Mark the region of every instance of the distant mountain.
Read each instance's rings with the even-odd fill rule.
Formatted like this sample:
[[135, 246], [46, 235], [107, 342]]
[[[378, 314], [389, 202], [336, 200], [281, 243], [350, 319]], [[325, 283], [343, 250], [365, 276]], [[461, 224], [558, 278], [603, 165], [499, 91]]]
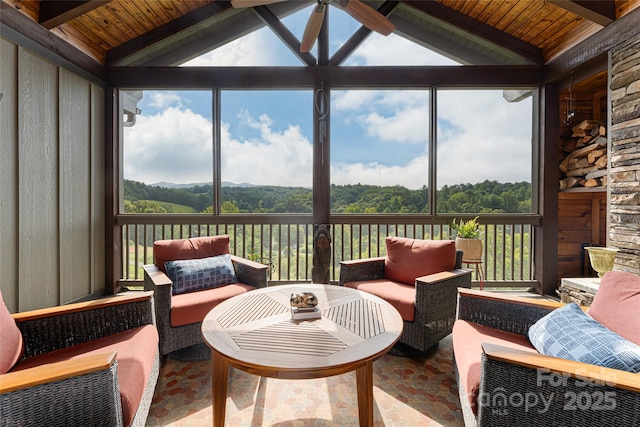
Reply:
[[[178, 184], [170, 182], [159, 182], [148, 185], [156, 187], [173, 188], [189, 188], [193, 187], [198, 186], [212, 185], [212, 182], [192, 183], [182, 184]], [[256, 187], [257, 185], [246, 183], [237, 184], [235, 183], [223, 181], [222, 183], [222, 187], [232, 187], [237, 188], [235, 187], [245, 188]]]

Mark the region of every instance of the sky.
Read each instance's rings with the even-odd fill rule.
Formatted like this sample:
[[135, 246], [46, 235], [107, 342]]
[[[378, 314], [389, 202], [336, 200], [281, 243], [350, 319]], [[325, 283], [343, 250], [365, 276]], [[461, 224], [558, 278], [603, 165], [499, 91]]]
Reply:
[[[414, 190], [427, 184], [428, 169], [429, 101], [431, 95], [428, 90], [333, 90], [331, 94], [331, 159], [331, 183], [337, 184], [401, 185]], [[222, 181], [238, 184], [277, 185], [311, 187], [314, 94], [310, 91], [223, 91], [221, 97]], [[481, 182], [488, 179], [503, 182], [531, 181], [532, 100], [528, 98], [518, 103], [508, 103], [503, 99], [501, 90], [443, 90], [438, 90], [437, 186]], [[138, 106], [142, 111], [133, 127], [124, 128], [124, 178], [149, 183], [166, 182], [181, 184], [212, 182], [212, 104], [210, 91], [166, 91], [146, 91]], [[300, 62], [267, 27], [190, 61], [182, 66], [301, 66]], [[394, 34], [386, 37], [373, 33], [344, 64], [354, 66], [387, 65], [459, 65], [453, 61]], [[330, 55], [360, 27], [356, 21], [340, 10], [330, 6]], [[309, 7], [284, 19], [284, 24], [300, 39], [310, 12]]]

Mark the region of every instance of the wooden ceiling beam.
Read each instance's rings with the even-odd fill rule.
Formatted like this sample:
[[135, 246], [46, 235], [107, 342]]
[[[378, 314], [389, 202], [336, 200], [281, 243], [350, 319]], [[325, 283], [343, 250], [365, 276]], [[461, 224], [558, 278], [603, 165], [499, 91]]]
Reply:
[[55, 64], [63, 66], [92, 81], [103, 84], [105, 76], [105, 69], [100, 63], [64, 40], [52, 35], [49, 31], [4, 1], [0, 1], [0, 34], [14, 41]]
[[[226, 11], [220, 15], [204, 21], [178, 34], [169, 37], [161, 43], [144, 48], [128, 57], [111, 65], [146, 66], [160, 66], [181, 64], [266, 26], [257, 14], [250, 8], [244, 8]], [[285, 1], [273, 4], [268, 7], [279, 19], [302, 9], [312, 3], [307, 0], [303, 1]]]
[[263, 22], [272, 29], [272, 30], [289, 49], [305, 64], [311, 66], [316, 64], [316, 60], [314, 56], [308, 52], [304, 53], [300, 52], [300, 41], [280, 20], [267, 6], [256, 6], [253, 9]]
[[471, 17], [434, 1], [404, 1], [405, 4], [425, 13], [449, 23], [498, 45], [508, 49], [540, 65], [544, 63], [543, 54], [542, 49], [532, 45], [518, 38], [484, 23], [476, 20]]
[[244, 89], [284, 88], [299, 89], [310, 88], [320, 81], [331, 82], [331, 88], [378, 88], [382, 87], [415, 88], [436, 86], [462, 88], [485, 87], [497, 87], [508, 89], [539, 85], [542, 78], [542, 66], [470, 66], [466, 67], [454, 66], [418, 66], [402, 67], [392, 66], [346, 67], [316, 66], [314, 67], [216, 67], [213, 73], [210, 67], [110, 67], [108, 82], [121, 88], [140, 89], [147, 87], [158, 89], [172, 89], [206, 87], [218, 87], [226, 89]]
[[549, 2], [568, 11], [573, 13], [597, 24], [604, 26], [611, 24], [616, 18], [616, 11], [615, 0], [549, 0]]
[[595, 62], [607, 61], [607, 52], [612, 48], [630, 39], [638, 34], [638, 22], [640, 22], [640, 8], [637, 8], [632, 11], [578, 44], [552, 59], [545, 64], [545, 82], [556, 82], [568, 76], [571, 72], [575, 72], [586, 67], [594, 67]]
[[136, 52], [155, 43], [157, 43], [170, 36], [205, 20], [232, 9], [230, 2], [212, 2], [194, 11], [180, 17], [166, 24], [152, 30], [123, 44], [108, 51], [106, 57], [106, 64], [112, 64]]
[[46, 28], [51, 29], [59, 26], [77, 17], [87, 13], [101, 6], [110, 2], [111, 0], [65, 1], [65, 0], [41, 0], [39, 7], [39, 15], [38, 19], [40, 24]]

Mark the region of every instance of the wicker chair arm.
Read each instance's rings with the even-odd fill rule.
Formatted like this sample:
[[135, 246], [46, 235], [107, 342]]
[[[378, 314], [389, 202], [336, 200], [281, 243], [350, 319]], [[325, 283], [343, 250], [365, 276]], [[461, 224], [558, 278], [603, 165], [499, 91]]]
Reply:
[[31, 387], [38, 386], [56, 381], [61, 381], [78, 376], [109, 369], [116, 361], [116, 351], [86, 356], [64, 361], [41, 365], [27, 369], [7, 373], [0, 376], [0, 394], [4, 394]]
[[166, 337], [170, 334], [171, 328], [171, 323], [172, 291], [173, 284], [169, 277], [154, 264], [143, 265], [144, 275], [144, 287], [145, 291], [154, 291], [156, 323], [161, 343], [166, 342]]
[[267, 281], [269, 266], [240, 257], [232, 255], [231, 258], [238, 281], [258, 288], [262, 288], [267, 286]]
[[97, 309], [135, 302], [146, 301], [152, 299], [152, 294], [148, 292], [142, 293], [141, 292], [132, 293], [83, 302], [51, 307], [42, 309], [23, 312], [13, 314], [12, 316], [16, 322], [21, 322], [76, 312], [96, 310]]
[[58, 426], [102, 425], [123, 426], [122, 411], [118, 382], [118, 365], [115, 351], [41, 366], [0, 375], [0, 417], [3, 425]]
[[448, 281], [460, 278], [470, 278], [472, 270], [468, 269], [455, 269], [455, 270], [436, 273], [429, 275], [416, 278], [416, 288], [418, 293], [421, 286], [425, 286], [439, 282]]
[[457, 318], [504, 331], [523, 335], [527, 334], [529, 327], [551, 311], [563, 305], [562, 303], [548, 300], [511, 296], [484, 291], [465, 289], [459, 289], [458, 296], [458, 313]]
[[459, 288], [469, 288], [471, 285], [471, 270], [465, 269], [456, 269], [456, 270], [441, 272], [417, 278], [415, 284], [416, 293], [415, 300], [415, 321], [425, 324], [431, 322], [436, 322], [440, 321], [450, 323], [452, 327], [456, 313], [456, 307], [455, 302], [457, 293]]
[[157, 311], [166, 306], [167, 314], [171, 307], [172, 288], [173, 284], [170, 278], [154, 264], [143, 265], [144, 275], [144, 287], [145, 291], [150, 291], [154, 292], [155, 305]]
[[24, 341], [24, 350], [22, 359], [46, 353], [108, 336], [148, 324], [154, 324], [153, 294], [149, 292], [137, 292], [126, 295], [116, 296], [103, 299], [20, 313], [13, 315]]
[[481, 426], [495, 426], [567, 425], [640, 425], [640, 413], [637, 409], [640, 404], [640, 385], [636, 374], [602, 367], [525, 352], [485, 343], [483, 347], [481, 378], [477, 424]]
[[155, 291], [157, 287], [164, 286], [172, 286], [172, 282], [170, 278], [161, 270], [154, 264], [149, 264], [147, 265], [143, 265], [144, 275], [144, 281], [145, 291]]
[[340, 274], [339, 285], [342, 286], [346, 283], [353, 281], [376, 280], [384, 278], [384, 257], [375, 257], [355, 260], [343, 261], [340, 264]]
[[491, 343], [482, 343], [483, 351], [488, 360], [500, 361], [532, 369], [537, 369], [541, 371], [558, 373], [566, 377], [570, 376], [575, 379], [594, 384], [609, 385], [637, 393], [640, 393], [640, 381], [638, 374], [605, 367], [598, 366], [566, 359], [547, 356], [537, 353], [529, 352], [502, 346]]

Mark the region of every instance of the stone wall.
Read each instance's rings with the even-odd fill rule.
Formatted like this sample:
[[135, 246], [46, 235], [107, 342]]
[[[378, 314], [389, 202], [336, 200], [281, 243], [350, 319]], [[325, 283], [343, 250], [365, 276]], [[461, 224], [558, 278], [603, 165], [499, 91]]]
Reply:
[[609, 246], [620, 249], [616, 259], [615, 269], [640, 274], [640, 36], [612, 49], [610, 59], [611, 92], [610, 165], [609, 175], [610, 207]]

